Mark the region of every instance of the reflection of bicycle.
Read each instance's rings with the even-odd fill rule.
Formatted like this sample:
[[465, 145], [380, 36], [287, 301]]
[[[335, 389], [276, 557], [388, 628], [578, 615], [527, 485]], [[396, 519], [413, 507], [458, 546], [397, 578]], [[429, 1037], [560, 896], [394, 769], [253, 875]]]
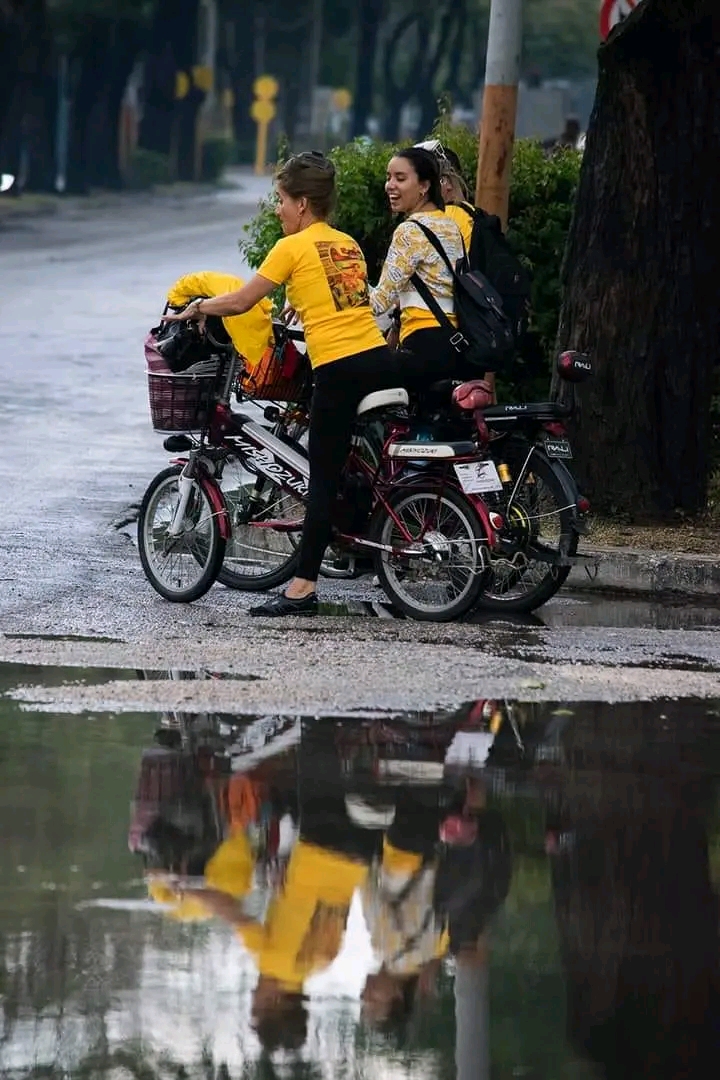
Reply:
[[[232, 574], [235, 586], [251, 590], [271, 588], [290, 579], [295, 572], [309, 479], [308, 459], [280, 428], [274, 434], [248, 415], [230, 411], [230, 397], [240, 378], [240, 401], [257, 392], [257, 386], [245, 391], [240, 360], [232, 347], [208, 335], [214, 352], [204, 370], [174, 374], [148, 372], [152, 420], [157, 430], [176, 432], [165, 439], [165, 449], [184, 455], [153, 479], [143, 498], [138, 523], [139, 550], [143, 568], [153, 587], [167, 600], [185, 602], [200, 598], [218, 578]], [[460, 617], [475, 606], [488, 573], [487, 549], [494, 544], [494, 530], [482, 497], [462, 490], [482, 457], [473, 442], [416, 442], [409, 439], [406, 390], [392, 389], [370, 394], [359, 405], [356, 431], [335, 511], [334, 547], [354, 556], [371, 556], [381, 585], [396, 607], [415, 619], [447, 621]], [[222, 484], [229, 466], [256, 477], [251, 483]], [[292, 422], [293, 405], [266, 410], [267, 418]], [[286, 329], [277, 328], [277, 363], [282, 366]], [[222, 566], [232, 538], [232, 562]]]

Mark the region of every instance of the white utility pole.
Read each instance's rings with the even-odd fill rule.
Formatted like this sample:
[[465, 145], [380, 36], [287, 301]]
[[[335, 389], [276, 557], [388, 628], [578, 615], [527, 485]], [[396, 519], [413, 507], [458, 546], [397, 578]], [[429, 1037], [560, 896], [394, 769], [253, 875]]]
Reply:
[[491, 0], [485, 83], [483, 99], [476, 191], [476, 205], [501, 218], [504, 228], [507, 224], [509, 199], [509, 189], [515, 131], [521, 59], [523, 25], [522, 20], [523, 0]]

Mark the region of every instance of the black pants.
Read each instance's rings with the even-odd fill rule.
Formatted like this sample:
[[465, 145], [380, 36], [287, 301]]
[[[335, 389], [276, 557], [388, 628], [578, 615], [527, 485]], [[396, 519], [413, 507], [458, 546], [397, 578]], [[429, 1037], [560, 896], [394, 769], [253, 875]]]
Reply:
[[419, 391], [427, 388], [431, 383], [445, 379], [461, 378], [459, 356], [449, 342], [447, 334], [441, 327], [418, 330], [406, 337], [396, 355], [400, 369], [403, 384], [410, 390]]
[[402, 385], [395, 356], [390, 350], [383, 346], [326, 364], [316, 370], [311, 408], [308, 447], [310, 471], [308, 499], [302, 537], [297, 576], [312, 581], [317, 580], [324, 553], [330, 539], [332, 512], [338, 490], [341, 473], [348, 456], [357, 407], [362, 398], [375, 391]]
[[488, 372], [493, 370], [493, 363], [489, 360], [487, 365], [481, 369], [476, 365], [468, 364], [450, 343], [446, 331], [438, 327], [417, 330], [406, 338], [397, 354], [402, 380], [401, 384], [414, 391], [421, 392], [434, 382], [449, 379], [469, 380], [482, 378]]

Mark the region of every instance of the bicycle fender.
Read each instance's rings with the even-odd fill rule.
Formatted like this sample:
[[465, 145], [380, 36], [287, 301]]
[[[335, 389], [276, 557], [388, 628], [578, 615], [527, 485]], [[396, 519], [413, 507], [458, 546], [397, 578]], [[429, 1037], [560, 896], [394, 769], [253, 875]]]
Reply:
[[565, 499], [568, 505], [573, 506], [573, 523], [577, 520], [577, 503], [580, 493], [573, 475], [564, 463], [556, 459], [549, 458], [542, 449], [536, 446], [534, 450], [535, 454], [543, 458], [545, 462], [551, 469], [562, 487]]
[[205, 472], [200, 470], [197, 480], [208, 500], [217, 519], [221, 537], [226, 541], [230, 540], [232, 531], [230, 519], [224, 497], [221, 490], [214, 479]]
[[481, 523], [487, 539], [488, 547], [493, 549], [497, 544], [497, 533], [490, 520], [490, 512], [485, 502], [480, 495], [463, 493], [465, 497], [473, 507]]

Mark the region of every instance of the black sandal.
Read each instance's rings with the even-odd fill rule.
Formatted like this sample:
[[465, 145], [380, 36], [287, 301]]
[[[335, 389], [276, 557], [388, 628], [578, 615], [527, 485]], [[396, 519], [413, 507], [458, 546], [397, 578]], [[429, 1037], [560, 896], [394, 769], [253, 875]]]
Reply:
[[248, 614], [252, 616], [271, 617], [279, 617], [293, 615], [316, 615], [318, 611], [318, 595], [314, 592], [300, 599], [293, 599], [281, 594], [277, 594], [261, 605], [250, 608]]

